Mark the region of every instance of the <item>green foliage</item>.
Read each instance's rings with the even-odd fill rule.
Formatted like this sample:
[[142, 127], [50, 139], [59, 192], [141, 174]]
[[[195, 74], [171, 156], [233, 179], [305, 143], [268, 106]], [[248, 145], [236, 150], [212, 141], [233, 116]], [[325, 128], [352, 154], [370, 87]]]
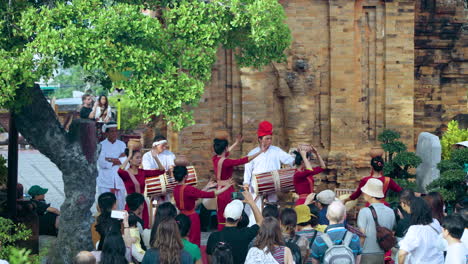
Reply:
[[391, 154], [403, 152], [407, 150], [407, 148], [405, 144], [399, 141], [389, 141], [389, 143], [385, 143], [381, 144], [381, 145], [384, 150], [385, 151]]
[[7, 164], [7, 159], [5, 159], [1, 154], [0, 156], [0, 185], [5, 184], [6, 186], [7, 182], [8, 171]]
[[398, 132], [391, 130], [387, 129], [378, 135], [378, 139], [379, 141], [384, 143], [384, 144], [395, 141], [395, 140], [400, 138], [400, 134]]
[[36, 261], [31, 261], [31, 257], [30, 255], [31, 251], [23, 248], [24, 249], [20, 249], [12, 247], [10, 249], [10, 254], [8, 259], [10, 264], [27, 264], [40, 263], [39, 261], [35, 262]]
[[22, 224], [14, 224], [11, 220], [0, 217], [0, 259], [8, 259], [11, 253], [14, 248], [14, 242], [22, 240], [27, 240], [31, 235], [33, 233]]
[[[234, 50], [239, 66], [260, 68], [272, 61], [285, 61], [284, 51], [291, 43], [290, 30], [284, 22], [285, 16], [283, 8], [277, 1], [265, 0], [239, 0], [206, 2], [202, 1], [151, 1], [131, 0], [111, 1], [99, 0], [39, 1], [14, 1], [12, 8], [4, 3], [0, 5], [0, 16], [8, 18], [1, 22], [0, 47], [0, 106], [9, 107], [15, 102], [16, 89], [21, 85], [30, 85], [41, 78], [49, 79], [54, 71], [61, 67], [68, 68], [78, 64], [87, 72], [101, 72], [108, 74], [131, 71], [131, 77], [124, 80], [114, 80], [113, 86], [124, 89], [127, 97], [138, 103], [142, 119], [146, 120], [153, 116], [163, 116], [176, 130], [193, 123], [192, 112], [186, 108], [196, 105], [202, 95], [205, 83], [211, 79], [211, 68], [215, 61], [218, 48], [223, 47]], [[160, 17], [152, 18], [140, 13], [144, 5], [159, 11]], [[108, 83], [103, 86], [108, 87], [109, 78], [100, 78]]]
[[118, 104], [118, 100], [120, 99], [121, 111], [117, 114], [121, 114], [121, 129], [127, 131], [133, 130], [139, 126], [144, 120], [140, 109], [138, 106], [138, 102], [129, 98], [128, 96], [124, 95], [119, 95], [115, 96], [109, 97], [109, 103], [113, 106], [117, 108]]
[[421, 164], [422, 163], [422, 159], [414, 153], [412, 152], [408, 152], [404, 151], [397, 154], [393, 160], [393, 163], [405, 169], [406, 170], [410, 168], [415, 168]]
[[81, 66], [75, 65], [70, 68], [58, 71], [61, 72], [52, 78], [52, 82], [55, 84], [60, 84], [60, 87], [51, 94], [51, 96], [55, 96], [57, 98], [68, 98], [72, 97], [72, 91], [80, 91], [85, 92], [85, 88], [87, 91], [87, 84], [89, 84], [89, 89], [95, 91], [94, 95], [99, 95], [103, 94], [107, 95], [107, 92], [101, 84], [101, 78], [106, 77], [98, 72], [89, 72], [85, 71]]
[[466, 173], [462, 170], [449, 170], [442, 172], [440, 177], [429, 184], [427, 188], [432, 191], [439, 191], [443, 197], [445, 201], [450, 202], [448, 203], [453, 203], [466, 196], [467, 194], [466, 177]]
[[443, 135], [441, 140], [442, 152], [442, 158], [445, 159], [450, 159], [451, 152], [452, 148], [452, 145], [463, 141], [468, 141], [468, 129], [459, 129], [458, 122], [454, 120], [453, 120], [448, 123], [448, 127], [446, 132]]
[[453, 205], [458, 201], [466, 197], [468, 189], [466, 182], [468, 173], [464, 171], [464, 167], [468, 162], [468, 148], [464, 148], [462, 149], [457, 149], [453, 150], [449, 156], [452, 157], [448, 160], [442, 160], [437, 166], [441, 173], [440, 177], [428, 185], [427, 189], [431, 191], [436, 191], [440, 192], [445, 201]]

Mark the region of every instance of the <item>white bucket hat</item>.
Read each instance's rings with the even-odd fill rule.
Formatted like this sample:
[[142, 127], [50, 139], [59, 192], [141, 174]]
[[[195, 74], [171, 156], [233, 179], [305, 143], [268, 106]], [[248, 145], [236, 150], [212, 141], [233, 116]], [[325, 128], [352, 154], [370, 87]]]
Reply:
[[372, 178], [367, 181], [367, 182], [361, 189], [362, 192], [365, 193], [370, 196], [377, 198], [382, 198], [385, 196], [383, 192], [383, 185], [382, 181], [379, 180], [374, 178]]

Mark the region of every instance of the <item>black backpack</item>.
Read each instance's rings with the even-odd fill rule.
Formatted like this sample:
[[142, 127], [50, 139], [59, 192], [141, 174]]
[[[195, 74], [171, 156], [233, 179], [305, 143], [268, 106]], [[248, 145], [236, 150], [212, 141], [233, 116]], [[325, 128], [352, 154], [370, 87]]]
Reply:
[[296, 234], [292, 239], [289, 239], [285, 241], [286, 247], [288, 247], [291, 251], [294, 261], [297, 264], [302, 264], [302, 260], [301, 251], [298, 245], [297, 244], [298, 239], [299, 241], [300, 236]]

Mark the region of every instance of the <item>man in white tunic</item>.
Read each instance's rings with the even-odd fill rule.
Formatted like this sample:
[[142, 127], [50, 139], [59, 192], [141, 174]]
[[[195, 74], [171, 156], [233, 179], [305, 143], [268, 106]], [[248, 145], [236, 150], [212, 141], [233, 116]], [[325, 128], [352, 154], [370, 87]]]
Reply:
[[118, 158], [125, 156], [125, 150], [126, 146], [125, 143], [117, 139], [118, 134], [116, 123], [111, 122], [103, 125], [102, 129], [105, 134], [106, 132], [106, 139], [101, 142], [101, 149], [98, 160], [98, 176], [97, 181], [98, 193], [99, 195], [105, 192], [111, 192], [115, 194], [117, 199], [117, 210], [124, 210], [126, 193], [125, 186], [117, 172], [122, 162]]
[[[176, 157], [171, 151], [167, 150], [168, 146], [168, 142], [166, 138], [162, 135], [158, 135], [153, 139], [152, 149], [144, 154], [142, 158], [142, 163], [143, 169], [147, 170], [151, 170], [160, 169], [154, 157], [156, 156], [159, 160], [166, 171], [172, 171], [173, 167], [175, 166], [174, 161]], [[171, 197], [169, 194], [158, 198], [158, 202], [166, 201], [171, 201]]]
[[[294, 157], [277, 147], [271, 145], [272, 141], [272, 124], [267, 121], [262, 121], [259, 125], [257, 133], [259, 145], [269, 147], [266, 151], [262, 153], [255, 159], [245, 165], [244, 178], [243, 182], [245, 186], [249, 186], [249, 190], [254, 194], [253, 184], [256, 184], [252, 180], [254, 174], [263, 173], [281, 169], [281, 164], [292, 166], [294, 162]], [[255, 224], [255, 220], [252, 212], [249, 206], [246, 204], [246, 212], [249, 217], [249, 226]], [[276, 194], [271, 194], [267, 197], [269, 202], [276, 202], [277, 198]], [[262, 209], [262, 201], [263, 197], [255, 197], [258, 208]], [[256, 147], [247, 154], [250, 156], [260, 151], [260, 147]]]

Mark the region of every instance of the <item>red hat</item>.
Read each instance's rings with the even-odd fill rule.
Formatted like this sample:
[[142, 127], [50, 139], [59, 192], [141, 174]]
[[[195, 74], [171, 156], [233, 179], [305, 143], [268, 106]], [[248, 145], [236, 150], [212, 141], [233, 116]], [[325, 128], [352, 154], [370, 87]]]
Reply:
[[271, 123], [267, 121], [263, 121], [260, 123], [259, 124], [257, 133], [258, 137], [264, 137], [262, 136], [272, 135], [272, 130], [273, 128]]

